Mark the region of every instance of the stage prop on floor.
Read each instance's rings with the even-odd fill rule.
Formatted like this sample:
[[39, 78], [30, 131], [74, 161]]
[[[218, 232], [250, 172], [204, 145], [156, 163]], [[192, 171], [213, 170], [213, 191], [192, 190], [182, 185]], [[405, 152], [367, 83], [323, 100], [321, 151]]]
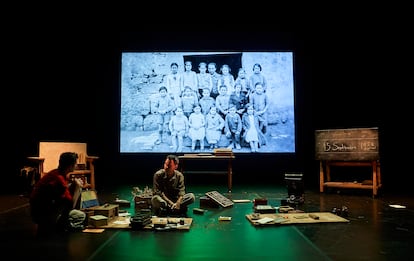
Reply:
[[268, 214], [254, 213], [246, 215], [246, 217], [251, 224], [255, 226], [283, 225], [296, 224], [303, 224], [324, 223], [341, 222], [345, 223], [350, 221], [342, 217], [329, 212], [313, 212], [311, 213], [280, 213]]

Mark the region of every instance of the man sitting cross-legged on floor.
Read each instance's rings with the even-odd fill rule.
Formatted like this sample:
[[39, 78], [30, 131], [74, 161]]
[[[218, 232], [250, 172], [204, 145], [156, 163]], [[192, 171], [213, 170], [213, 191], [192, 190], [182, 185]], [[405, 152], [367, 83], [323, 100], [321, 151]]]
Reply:
[[168, 155], [165, 160], [163, 169], [156, 171], [153, 177], [153, 193], [154, 195], [151, 200], [153, 213], [158, 216], [165, 216], [170, 215], [185, 216], [187, 211], [187, 206], [195, 201], [195, 197], [193, 193], [186, 193], [186, 189], [184, 180], [184, 176], [181, 172], [177, 170], [179, 162], [178, 156], [174, 155]]

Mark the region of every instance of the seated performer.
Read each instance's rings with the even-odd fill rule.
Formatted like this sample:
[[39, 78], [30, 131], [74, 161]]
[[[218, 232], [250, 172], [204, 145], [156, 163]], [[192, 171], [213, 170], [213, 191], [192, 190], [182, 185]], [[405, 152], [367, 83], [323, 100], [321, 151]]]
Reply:
[[195, 197], [193, 193], [186, 193], [186, 189], [184, 180], [184, 176], [181, 172], [177, 170], [179, 162], [178, 156], [174, 155], [168, 155], [165, 160], [163, 169], [156, 171], [153, 177], [153, 196], [151, 200], [153, 212], [156, 216], [164, 216], [171, 215], [186, 216], [187, 206], [195, 201]]

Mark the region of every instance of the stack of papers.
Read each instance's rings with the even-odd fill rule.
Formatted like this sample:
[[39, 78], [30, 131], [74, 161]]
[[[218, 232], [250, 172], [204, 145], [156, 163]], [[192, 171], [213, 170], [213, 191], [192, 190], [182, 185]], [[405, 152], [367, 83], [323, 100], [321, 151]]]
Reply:
[[265, 217], [260, 219], [259, 219], [254, 222], [256, 222], [260, 224], [264, 224], [268, 223], [272, 221], [274, 221], [274, 220], [273, 218]]

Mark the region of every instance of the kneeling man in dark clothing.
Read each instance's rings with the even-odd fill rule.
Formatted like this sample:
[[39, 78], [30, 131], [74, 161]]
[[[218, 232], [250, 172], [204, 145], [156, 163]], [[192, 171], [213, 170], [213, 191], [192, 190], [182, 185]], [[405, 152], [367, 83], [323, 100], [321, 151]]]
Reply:
[[[58, 167], [45, 174], [35, 185], [30, 196], [30, 206], [31, 216], [37, 227], [37, 235], [48, 235], [52, 233], [61, 232], [70, 229], [83, 228], [86, 216], [84, 212], [75, 208], [77, 202], [74, 202], [73, 196], [69, 187], [71, 183], [67, 183], [69, 179], [68, 174], [74, 171], [78, 157], [76, 153], [70, 152], [65, 152], [60, 155]], [[81, 179], [76, 179], [73, 185], [79, 190], [83, 185]]]

